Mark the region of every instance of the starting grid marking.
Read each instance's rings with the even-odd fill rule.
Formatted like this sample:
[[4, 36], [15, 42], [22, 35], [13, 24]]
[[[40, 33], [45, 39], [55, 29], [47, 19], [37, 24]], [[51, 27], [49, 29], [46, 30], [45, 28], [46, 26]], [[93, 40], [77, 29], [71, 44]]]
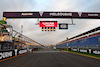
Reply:
[[61, 52], [68, 52], [66, 51], [35, 51], [32, 53], [50, 53]]

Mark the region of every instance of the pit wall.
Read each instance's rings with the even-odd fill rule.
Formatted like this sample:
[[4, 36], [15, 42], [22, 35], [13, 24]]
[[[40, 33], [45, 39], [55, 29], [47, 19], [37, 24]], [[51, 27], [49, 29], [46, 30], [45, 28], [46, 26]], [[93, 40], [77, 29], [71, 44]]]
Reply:
[[71, 48], [72, 51], [80, 52], [85, 53], [95, 54], [100, 55], [100, 50], [98, 49], [99, 50], [95, 49], [83, 49]]
[[31, 49], [15, 49], [13, 50], [4, 50], [0, 51], [0, 60], [4, 59], [15, 56], [20, 55], [25, 53], [30, 52], [33, 50]]
[[56, 48], [60, 50], [73, 51], [77, 52], [86, 53], [93, 54], [100, 55], [100, 50], [98, 49], [83, 49], [71, 48]]

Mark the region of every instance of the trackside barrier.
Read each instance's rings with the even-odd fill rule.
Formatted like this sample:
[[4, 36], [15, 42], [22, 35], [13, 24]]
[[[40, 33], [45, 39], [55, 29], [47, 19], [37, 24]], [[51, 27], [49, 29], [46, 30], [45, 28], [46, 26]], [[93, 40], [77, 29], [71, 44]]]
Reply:
[[79, 49], [75, 48], [77, 49], [73, 48], [71, 50], [73, 51], [86, 53], [95, 54], [100, 55], [100, 50], [98, 49], [99, 50], [91, 49]]
[[[80, 37], [75, 39], [69, 40], [61, 44], [55, 46], [58, 48], [62, 48], [66, 49], [66, 47], [68, 51], [69, 49], [69, 48], [73, 51], [87, 53], [100, 55], [100, 32], [94, 32], [96, 33], [91, 33], [91, 34]], [[100, 26], [99, 29], [100, 31]]]
[[6, 51], [0, 51], [0, 60], [6, 58], [14, 56], [14, 50], [10, 50]]
[[33, 48], [32, 51], [34, 51], [38, 50], [38, 48]]
[[31, 50], [33, 49], [15, 49], [13, 50], [4, 50], [0, 51], [0, 60], [5, 59], [10, 57], [15, 56], [29, 52], [33, 51]]

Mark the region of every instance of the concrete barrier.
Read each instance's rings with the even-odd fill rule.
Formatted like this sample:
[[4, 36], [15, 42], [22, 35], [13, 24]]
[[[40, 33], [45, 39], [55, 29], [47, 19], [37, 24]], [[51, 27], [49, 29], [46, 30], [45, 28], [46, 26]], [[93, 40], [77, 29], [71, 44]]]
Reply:
[[16, 49], [12, 50], [4, 50], [0, 51], [0, 60], [14, 56], [16, 56], [24, 53], [31, 52], [33, 50], [31, 49]]

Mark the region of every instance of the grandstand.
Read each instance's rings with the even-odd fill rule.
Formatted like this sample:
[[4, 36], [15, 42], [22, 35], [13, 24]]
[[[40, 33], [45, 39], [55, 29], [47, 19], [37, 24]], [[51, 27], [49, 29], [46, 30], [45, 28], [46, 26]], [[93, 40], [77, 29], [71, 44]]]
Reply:
[[56, 47], [59, 48], [64, 48], [77, 49], [86, 49], [99, 50], [100, 48], [100, 27], [95, 28], [93, 29], [78, 35], [71, 38], [67, 40], [65, 40], [56, 44]]

